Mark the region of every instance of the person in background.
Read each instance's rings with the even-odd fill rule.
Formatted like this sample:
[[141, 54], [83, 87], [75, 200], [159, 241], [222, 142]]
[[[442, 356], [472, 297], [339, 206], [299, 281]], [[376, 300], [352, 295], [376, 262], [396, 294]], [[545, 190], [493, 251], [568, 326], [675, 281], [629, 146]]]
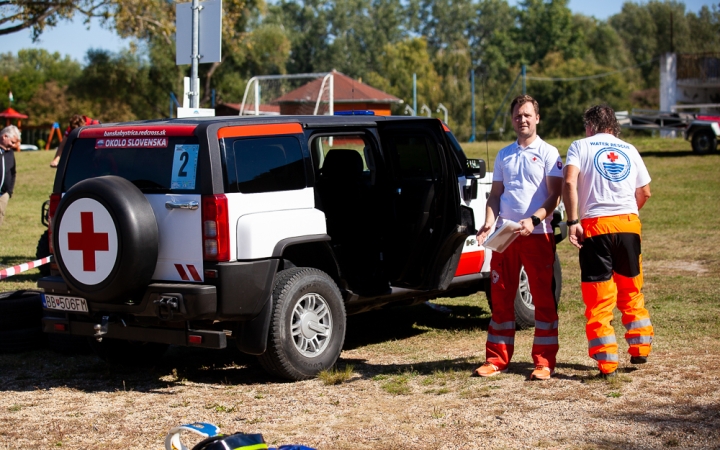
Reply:
[[651, 179], [642, 159], [635, 147], [619, 139], [620, 128], [612, 108], [606, 105], [590, 107], [584, 114], [586, 138], [573, 142], [568, 150], [565, 173], [564, 198], [568, 220], [570, 242], [579, 249], [582, 294], [586, 309], [586, 332], [590, 357], [596, 360], [602, 377], [615, 376], [618, 365], [618, 346], [612, 325], [613, 311], [616, 305], [621, 313], [632, 364], [646, 364], [651, 347], [654, 332], [641, 290], [643, 282], [641, 259], [641, 225], [638, 214], [651, 195], [649, 183]]
[[69, 125], [65, 130], [63, 138], [58, 147], [54, 158], [50, 164], [50, 167], [57, 168], [58, 164], [68, 137], [71, 131], [78, 127], [83, 126], [99, 124], [99, 121], [88, 117], [83, 115], [78, 115], [76, 114], [71, 117], [69, 121]]
[[485, 223], [477, 233], [478, 242], [484, 243], [493, 230], [509, 220], [519, 223], [518, 237], [501, 253], [493, 252], [491, 262], [492, 319], [489, 326], [486, 347], [486, 362], [472, 373], [476, 376], [487, 377], [506, 372], [514, 351], [515, 319], [514, 303], [519, 283], [521, 267], [525, 267], [535, 308], [535, 331], [532, 353], [535, 368], [529, 379], [547, 380], [553, 375], [558, 351], [558, 318], [552, 285], [555, 256], [555, 241], [551, 223], [553, 210], [558, 206], [562, 187], [562, 162], [557, 149], [544, 141], [536, 133], [540, 119], [538, 102], [526, 94], [514, 99], [511, 104], [512, 123], [517, 136], [517, 141], [501, 150], [495, 161], [491, 191], [487, 202]]
[[16, 168], [14, 152], [19, 150], [21, 137], [19, 129], [15, 125], [11, 125], [4, 128], [0, 131], [0, 226], [2, 224], [9, 201], [13, 194], [16, 176]]

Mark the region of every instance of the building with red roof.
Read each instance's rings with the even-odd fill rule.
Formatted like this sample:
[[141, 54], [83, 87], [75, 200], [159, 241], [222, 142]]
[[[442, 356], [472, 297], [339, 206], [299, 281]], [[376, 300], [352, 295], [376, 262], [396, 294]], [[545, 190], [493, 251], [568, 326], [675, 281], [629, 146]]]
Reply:
[[[342, 111], [373, 110], [376, 115], [391, 115], [391, 105], [403, 103], [401, 99], [349, 77], [339, 72], [333, 71], [333, 87], [334, 97], [333, 106], [335, 112]], [[271, 103], [280, 105], [280, 115], [303, 114], [310, 106], [314, 107], [321, 88], [323, 77], [320, 77], [276, 99]]]

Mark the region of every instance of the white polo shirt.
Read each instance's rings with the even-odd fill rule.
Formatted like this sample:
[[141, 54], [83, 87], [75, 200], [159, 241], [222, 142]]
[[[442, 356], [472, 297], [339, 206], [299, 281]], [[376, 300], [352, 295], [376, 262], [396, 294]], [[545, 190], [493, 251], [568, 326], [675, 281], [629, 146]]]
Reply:
[[[516, 142], [502, 149], [495, 160], [493, 174], [493, 181], [501, 181], [504, 186], [504, 191], [500, 198], [500, 208], [497, 226], [501, 226], [504, 219], [516, 221], [529, 217], [542, 206], [549, 194], [545, 177], [562, 177], [562, 161], [557, 149], [544, 141], [538, 136], [531, 144], [524, 148]], [[533, 231], [534, 234], [552, 233], [551, 221], [553, 214], [549, 214]]]
[[579, 167], [578, 188], [578, 213], [580, 218], [604, 217], [625, 214], [639, 214], [635, 197], [635, 190], [646, 185], [652, 181], [639, 153], [635, 147], [610, 134], [600, 133], [593, 136], [573, 142], [569, 148], [565, 164]]

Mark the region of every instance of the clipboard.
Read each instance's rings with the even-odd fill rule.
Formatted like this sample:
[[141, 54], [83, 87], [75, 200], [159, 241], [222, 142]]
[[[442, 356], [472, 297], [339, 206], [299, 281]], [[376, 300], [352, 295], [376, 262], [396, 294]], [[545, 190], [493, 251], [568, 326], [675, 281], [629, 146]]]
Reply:
[[488, 238], [483, 245], [485, 247], [497, 252], [501, 253], [520, 235], [514, 232], [518, 230], [522, 227], [516, 222], [508, 220], [504, 220], [502, 226], [500, 227], [490, 236]]

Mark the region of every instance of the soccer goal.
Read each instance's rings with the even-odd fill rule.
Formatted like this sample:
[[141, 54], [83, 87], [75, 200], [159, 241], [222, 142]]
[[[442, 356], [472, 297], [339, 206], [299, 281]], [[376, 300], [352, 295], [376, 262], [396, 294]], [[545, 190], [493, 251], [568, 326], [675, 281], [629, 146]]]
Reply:
[[323, 73], [311, 73], [280, 75], [272, 75], [254, 76], [247, 83], [242, 102], [240, 106], [239, 115], [273, 115], [282, 114], [281, 108], [289, 114], [310, 115], [334, 115], [334, 81], [333, 72], [325, 72]]

